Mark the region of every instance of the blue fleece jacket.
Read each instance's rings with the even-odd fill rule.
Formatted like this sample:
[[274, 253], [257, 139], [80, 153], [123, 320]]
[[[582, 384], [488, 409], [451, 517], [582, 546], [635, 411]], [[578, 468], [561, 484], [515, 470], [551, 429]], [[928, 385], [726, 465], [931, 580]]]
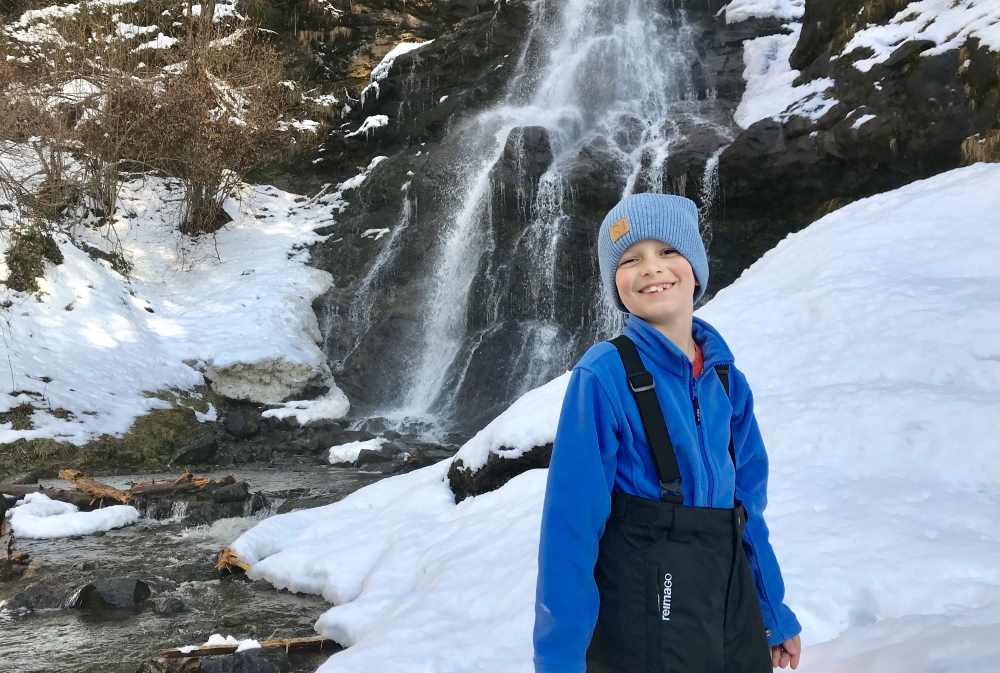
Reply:
[[[629, 388], [621, 358], [613, 345], [604, 341], [591, 347], [573, 369], [560, 416], [548, 478], [542, 518], [534, 632], [535, 673], [585, 673], [585, 657], [598, 614], [598, 592], [593, 574], [599, 545], [610, 510], [612, 489], [651, 499], [659, 499], [659, 481], [636, 404]], [[763, 516], [766, 500], [768, 459], [753, 411], [752, 393], [743, 374], [733, 366], [733, 355], [719, 333], [705, 321], [695, 317], [692, 334], [704, 353], [704, 372], [695, 380], [690, 361], [671, 341], [642, 319], [630, 314], [624, 333], [634, 341], [644, 364], [655, 380], [656, 391], [677, 457], [683, 485], [685, 506], [733, 508], [735, 494], [749, 514], [743, 541], [756, 584], [769, 643], [775, 645], [799, 633], [800, 624], [784, 602], [784, 585]], [[713, 368], [719, 364], [730, 364], [732, 402]], [[730, 427], [734, 433], [736, 470], [728, 454]], [[702, 413], [701, 423], [696, 423], [694, 408], [697, 401]]]

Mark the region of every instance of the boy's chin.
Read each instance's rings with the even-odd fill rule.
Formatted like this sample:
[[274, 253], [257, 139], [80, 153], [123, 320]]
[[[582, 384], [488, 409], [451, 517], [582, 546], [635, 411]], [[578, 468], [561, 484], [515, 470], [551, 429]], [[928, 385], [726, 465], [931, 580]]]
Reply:
[[666, 325], [680, 319], [690, 318], [693, 314], [693, 306], [669, 307], [660, 307], [652, 309], [645, 307], [632, 307], [626, 306], [631, 314], [636, 316], [652, 324], [661, 325]]

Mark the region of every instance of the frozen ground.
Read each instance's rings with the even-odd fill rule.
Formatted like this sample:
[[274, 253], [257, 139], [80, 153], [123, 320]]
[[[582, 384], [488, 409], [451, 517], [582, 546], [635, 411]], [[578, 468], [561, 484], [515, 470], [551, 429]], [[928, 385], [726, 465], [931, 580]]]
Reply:
[[[1000, 272], [995, 262], [1000, 230], [991, 224], [1000, 208], [1000, 165], [975, 165], [848, 205], [784, 240], [698, 312], [724, 333], [755, 390], [758, 416], [771, 457], [770, 504], [766, 514], [786, 580], [788, 601], [803, 623], [805, 652], [800, 672], [985, 673], [1000, 672], [1000, 592], [1000, 468], [995, 439], [1000, 433]], [[319, 669], [324, 672], [531, 672], [531, 634], [539, 520], [546, 470], [528, 471], [496, 491], [455, 504], [445, 480], [447, 462], [370, 485], [333, 505], [271, 517], [241, 536], [233, 546], [252, 566], [250, 575], [286, 589], [321, 594], [334, 605], [317, 621], [316, 630], [348, 646]], [[558, 380], [528, 394], [462, 450], [471, 459], [502, 442], [518, 451], [553, 438], [559, 409]]]

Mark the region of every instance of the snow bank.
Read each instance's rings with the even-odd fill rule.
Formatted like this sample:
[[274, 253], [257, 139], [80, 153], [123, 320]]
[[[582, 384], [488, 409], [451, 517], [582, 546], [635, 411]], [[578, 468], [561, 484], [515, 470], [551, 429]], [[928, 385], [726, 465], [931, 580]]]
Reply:
[[134, 507], [126, 505], [116, 505], [88, 512], [80, 512], [75, 505], [51, 499], [41, 492], [29, 494], [5, 514], [15, 536], [23, 538], [54, 538], [92, 534], [134, 524], [140, 517], [140, 513]]
[[[307, 385], [333, 386], [324, 406], [317, 403], [310, 412], [334, 416], [347, 401], [332, 383], [312, 302], [331, 285], [330, 274], [307, 266], [308, 245], [324, 239], [313, 230], [330, 224], [345, 203], [340, 189], [313, 201], [269, 186], [246, 187], [240, 201], [227, 201], [226, 210], [235, 219], [213, 236], [190, 239], [178, 234], [179, 208], [178, 186], [170, 180], [149, 177], [125, 183], [114, 225], [124, 253], [134, 265], [131, 282], [63, 239], [59, 241], [65, 263], [47, 268], [39, 296], [31, 296], [0, 286], [0, 304], [11, 302], [0, 314], [10, 368], [7, 385], [19, 394], [0, 393], [0, 413], [27, 402], [35, 407], [30, 430], [13, 430], [10, 424], [0, 424], [0, 444], [22, 438], [51, 437], [81, 445], [100, 433], [122, 434], [138, 416], [170, 404], [149, 394], [167, 389], [185, 390], [205, 383], [204, 373], [221, 394], [271, 404], [298, 395]], [[100, 231], [80, 226], [76, 234], [91, 245], [106, 250], [111, 247]], [[0, 279], [8, 273], [0, 255]], [[354, 188], [368, 172], [348, 182]]]
[[465, 467], [474, 471], [485, 465], [491, 451], [507, 459], [516, 459], [531, 449], [552, 442], [555, 435], [558, 415], [570, 376], [569, 371], [546, 384], [526, 393], [461, 447], [453, 459], [462, 461]]
[[288, 401], [272, 409], [265, 410], [261, 416], [279, 419], [294, 418], [301, 426], [317, 420], [334, 420], [345, 417], [350, 407], [349, 399], [339, 388], [333, 387], [327, 395], [313, 400]]
[[[996, 460], [995, 439], [1000, 433], [1000, 294], [994, 250], [1000, 249], [1000, 228], [989, 226], [1000, 208], [1000, 165], [975, 165], [849, 205], [783, 241], [699, 311], [726, 335], [755, 390], [757, 413], [771, 457], [769, 524], [786, 580], [789, 602], [804, 625], [804, 671], [878, 670], [882, 673], [962, 673], [993, 670], [1000, 657], [1000, 565], [1000, 532], [994, 524], [1000, 505], [1000, 461]], [[328, 672], [531, 672], [531, 635], [539, 521], [546, 471], [528, 471], [496, 491], [455, 504], [446, 482], [449, 460], [429, 467], [373, 484], [332, 505], [271, 517], [241, 536], [232, 546], [252, 566], [249, 574], [283, 588], [320, 594], [335, 605], [318, 620], [316, 630], [348, 646], [319, 669]], [[552, 440], [560, 405], [554, 388], [505, 414], [503, 422], [462, 449], [472, 460], [509, 431], [512, 442]]]
[[959, 2], [952, 0], [922, 0], [907, 4], [886, 25], [871, 25], [857, 32], [845, 46], [840, 56], [848, 55], [857, 48], [870, 48], [874, 53], [869, 57], [856, 61], [852, 64], [861, 72], [868, 72], [874, 65], [884, 62], [903, 42], [915, 40], [931, 40], [937, 45], [925, 51], [922, 55], [934, 55], [962, 47], [970, 38], [978, 38], [981, 44], [995, 51], [1000, 51], [1000, 4], [994, 0], [966, 0]]
[[822, 106], [806, 109], [800, 105], [793, 113], [816, 119], [837, 102], [823, 94], [835, 83], [831, 78], [819, 78], [798, 86], [792, 84], [799, 75], [799, 71], [791, 68], [789, 58], [797, 43], [801, 30], [801, 24], [790, 24], [791, 33], [770, 35], [744, 41], [744, 76], [746, 88], [734, 116], [736, 122], [743, 128], [747, 128], [755, 122], [765, 118], [779, 116], [796, 103], [806, 100], [822, 100]]
[[334, 446], [329, 449], [328, 462], [335, 465], [342, 464], [350, 464], [356, 462], [362, 450], [377, 451], [388, 441], [380, 436], [369, 440], [351, 442]]
[[755, 18], [800, 19], [804, 14], [805, 0], [733, 0], [719, 11], [725, 12], [726, 23], [731, 24]]

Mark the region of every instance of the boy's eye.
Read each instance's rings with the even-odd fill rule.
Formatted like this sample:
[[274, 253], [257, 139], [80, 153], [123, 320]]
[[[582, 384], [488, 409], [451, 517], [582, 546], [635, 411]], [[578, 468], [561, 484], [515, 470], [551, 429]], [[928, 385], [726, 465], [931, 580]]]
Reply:
[[664, 248], [661, 252], [661, 254], [668, 255], [672, 254], [676, 254], [677, 252], [676, 250], [669, 248]]
[[622, 259], [622, 260], [619, 265], [619, 266], [623, 266], [627, 264], [636, 260], [636, 258], [632, 257], [633, 258], [628, 258]]

